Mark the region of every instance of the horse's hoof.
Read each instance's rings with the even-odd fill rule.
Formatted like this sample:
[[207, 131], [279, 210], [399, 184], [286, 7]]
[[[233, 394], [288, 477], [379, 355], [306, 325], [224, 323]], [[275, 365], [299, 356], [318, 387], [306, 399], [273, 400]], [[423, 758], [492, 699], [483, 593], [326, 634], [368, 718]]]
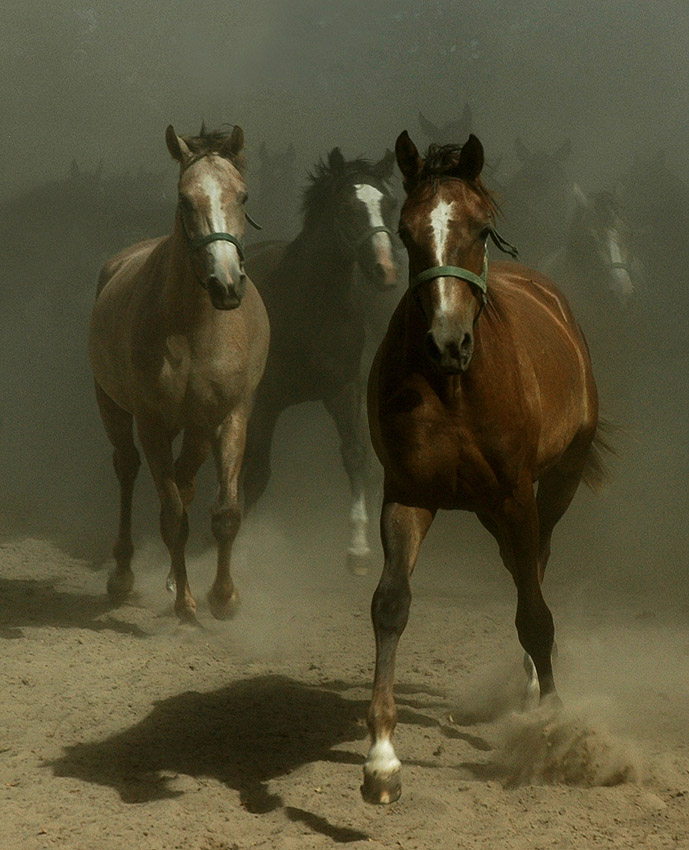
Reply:
[[237, 591], [234, 589], [228, 598], [225, 594], [221, 594], [211, 589], [208, 595], [208, 601], [211, 613], [213, 617], [219, 620], [225, 620], [230, 619], [236, 615], [240, 607], [240, 600]]
[[350, 573], [361, 576], [368, 575], [371, 556], [370, 550], [360, 553], [349, 550], [347, 553], [347, 567]]
[[196, 605], [194, 599], [188, 598], [181, 601], [175, 601], [174, 610], [180, 622], [192, 625], [199, 625], [196, 616]]
[[365, 802], [376, 805], [385, 805], [390, 804], [396, 801], [400, 798], [402, 789], [401, 782], [401, 771], [398, 770], [391, 774], [384, 776], [374, 773], [369, 773], [364, 770], [364, 781], [360, 788], [361, 793]]
[[124, 602], [131, 592], [134, 584], [134, 575], [132, 571], [124, 572], [115, 569], [110, 574], [107, 581], [107, 592], [110, 599], [113, 603], [118, 605]]

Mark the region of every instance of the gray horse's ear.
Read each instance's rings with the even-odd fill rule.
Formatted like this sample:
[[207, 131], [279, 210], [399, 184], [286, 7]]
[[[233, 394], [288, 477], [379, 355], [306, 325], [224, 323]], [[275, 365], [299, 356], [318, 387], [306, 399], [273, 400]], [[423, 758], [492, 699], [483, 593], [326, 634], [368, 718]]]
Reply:
[[418, 152], [418, 150], [405, 129], [397, 138], [395, 146], [395, 152], [397, 163], [403, 176], [403, 183], [405, 191], [409, 191], [421, 172], [424, 162]]
[[225, 143], [223, 147], [223, 153], [229, 154], [231, 156], [236, 156], [241, 152], [244, 147], [245, 139], [244, 133], [242, 129], [239, 125], [235, 125], [233, 130], [229, 138]]
[[567, 138], [563, 143], [556, 151], [554, 155], [554, 159], [559, 163], [562, 163], [570, 157], [572, 150], [572, 146], [571, 139]]
[[328, 164], [331, 170], [338, 171], [344, 169], [345, 164], [345, 160], [339, 147], [335, 147], [328, 153]]
[[165, 137], [168, 150], [173, 158], [183, 164], [191, 155], [189, 148], [182, 138], [177, 135], [171, 123], [166, 129]]
[[393, 172], [395, 160], [395, 153], [388, 148], [381, 160], [373, 166], [373, 170], [378, 178], [384, 181], [388, 181], [391, 177]]
[[480, 141], [474, 134], [470, 134], [466, 142], [462, 147], [457, 168], [459, 175], [464, 179], [471, 181], [476, 180], [479, 176], [484, 166], [485, 159], [483, 147]]
[[433, 141], [437, 139], [440, 133], [440, 128], [425, 117], [421, 111], [418, 112], [418, 122], [424, 134]]
[[521, 163], [525, 163], [531, 158], [531, 154], [522, 141], [520, 137], [516, 137], [514, 145], [516, 154]]

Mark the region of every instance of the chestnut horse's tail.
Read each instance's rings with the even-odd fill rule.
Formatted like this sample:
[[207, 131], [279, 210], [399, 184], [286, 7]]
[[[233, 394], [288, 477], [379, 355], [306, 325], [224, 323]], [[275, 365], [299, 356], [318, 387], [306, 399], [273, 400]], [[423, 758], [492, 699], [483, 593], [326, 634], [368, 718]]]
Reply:
[[585, 466], [582, 475], [583, 482], [594, 492], [599, 492], [609, 476], [609, 469], [604, 460], [604, 453], [615, 455], [615, 450], [610, 441], [610, 434], [616, 430], [614, 425], [607, 420], [599, 419], [597, 429], [591, 444]]

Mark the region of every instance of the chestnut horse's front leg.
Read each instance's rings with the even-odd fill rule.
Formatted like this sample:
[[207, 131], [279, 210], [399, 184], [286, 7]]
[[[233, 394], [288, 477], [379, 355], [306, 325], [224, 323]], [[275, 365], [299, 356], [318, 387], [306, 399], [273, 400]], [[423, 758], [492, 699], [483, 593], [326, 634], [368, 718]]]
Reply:
[[246, 443], [248, 411], [249, 404], [238, 406], [225, 420], [216, 433], [212, 447], [218, 482], [218, 493], [212, 512], [212, 528], [217, 544], [217, 569], [215, 581], [208, 596], [211, 613], [218, 619], [230, 618], [237, 611], [239, 604], [239, 597], [232, 580], [230, 568], [232, 547], [240, 526], [241, 516], [238, 493], [238, 484]]
[[409, 507], [395, 502], [385, 501], [381, 516], [381, 534], [385, 559], [382, 575], [372, 601], [372, 617], [376, 641], [376, 660], [372, 699], [368, 714], [368, 725], [371, 738], [371, 745], [364, 767], [364, 780], [360, 791], [367, 802], [381, 804], [391, 803], [398, 799], [401, 793], [400, 763], [395, 754], [391, 741], [397, 718], [393, 692], [395, 656], [399, 639], [406, 625], [411, 601], [410, 577], [415, 565], [420, 546], [436, 512], [426, 509]]

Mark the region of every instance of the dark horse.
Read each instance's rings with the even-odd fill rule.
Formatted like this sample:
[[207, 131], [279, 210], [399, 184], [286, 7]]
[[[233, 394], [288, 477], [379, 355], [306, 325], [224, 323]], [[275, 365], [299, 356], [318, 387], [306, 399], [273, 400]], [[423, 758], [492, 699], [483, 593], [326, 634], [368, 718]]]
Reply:
[[264, 299], [271, 323], [271, 349], [249, 427], [244, 476], [245, 508], [249, 509], [262, 495], [270, 477], [270, 448], [277, 419], [284, 409], [305, 401], [322, 401], [338, 429], [344, 465], [351, 483], [351, 538], [348, 553], [350, 568], [358, 572], [369, 552], [365, 492], [368, 443], [363, 420], [361, 363], [365, 334], [364, 312], [354, 283], [356, 266], [381, 290], [395, 286], [397, 279], [390, 230], [394, 199], [387, 183], [395, 161], [391, 151], [375, 165], [363, 159], [346, 161], [337, 147], [316, 168], [303, 199], [303, 229], [290, 244], [257, 245], [248, 258], [248, 267]]
[[532, 688], [557, 701], [551, 661], [554, 633], [552, 616], [540, 591], [554, 527], [567, 508], [582, 478], [594, 486], [604, 473], [595, 441], [598, 423], [597, 393], [586, 344], [565, 300], [547, 277], [514, 263], [493, 263], [489, 271], [485, 244], [489, 238], [506, 247], [492, 225], [494, 206], [480, 178], [484, 160], [482, 144], [472, 134], [464, 146], [431, 147], [425, 161], [405, 131], [397, 140], [396, 152], [407, 196], [401, 212], [399, 232], [409, 255], [410, 289], [401, 300], [374, 361], [369, 384], [369, 420], [374, 447], [385, 469], [381, 530], [385, 562], [371, 606], [377, 649], [373, 696], [367, 719], [372, 743], [364, 769], [362, 792], [368, 802], [389, 803], [401, 794], [400, 765], [390, 741], [397, 721], [393, 687], [396, 648], [407, 621], [411, 598], [410, 579], [420, 547], [438, 509], [471, 510], [497, 540], [503, 562], [512, 575], [518, 594], [516, 625], [532, 677]]

